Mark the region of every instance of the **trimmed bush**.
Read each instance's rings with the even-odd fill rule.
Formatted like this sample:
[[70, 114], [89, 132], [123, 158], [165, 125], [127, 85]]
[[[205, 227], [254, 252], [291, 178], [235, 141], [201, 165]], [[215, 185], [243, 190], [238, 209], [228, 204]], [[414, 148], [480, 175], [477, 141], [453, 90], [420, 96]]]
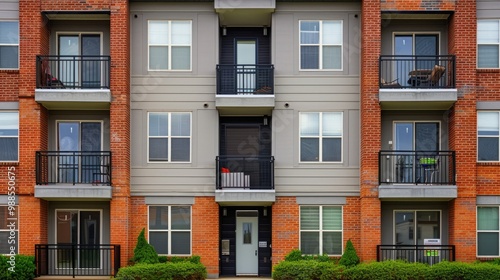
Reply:
[[138, 237], [136, 246], [134, 250], [134, 255], [132, 261], [135, 263], [145, 263], [150, 264], [159, 263], [158, 256], [153, 246], [148, 243], [145, 237], [145, 230], [144, 227]]
[[295, 249], [293, 250], [285, 256], [284, 260], [287, 261], [298, 261], [303, 260], [303, 258], [301, 250], [297, 249]]
[[360, 260], [354, 247], [350, 239], [346, 242], [346, 246], [343, 254], [338, 263], [347, 267], [351, 267], [356, 265], [360, 263]]
[[[9, 262], [11, 260], [10, 256], [0, 256], [0, 279], [5, 280], [29, 280], [34, 279], [35, 275], [35, 269], [34, 256], [16, 255], [14, 257], [14, 262], [15, 262], [13, 266]], [[13, 271], [8, 269], [14, 266]]]
[[207, 276], [206, 268], [201, 264], [197, 264], [187, 261], [180, 262], [172, 262], [152, 264], [141, 263], [136, 265], [120, 268], [115, 278], [121, 280], [204, 280]]
[[500, 279], [500, 266], [495, 264], [487, 263], [476, 263], [468, 264], [470, 263], [452, 262], [440, 262], [440, 263], [433, 265], [431, 271], [430, 269], [427, 275], [427, 279], [452, 280], [481, 280]]
[[407, 280], [426, 279], [430, 266], [420, 263], [408, 263], [401, 261], [386, 261], [382, 262], [365, 263], [347, 268], [342, 275], [344, 279], [363, 280], [394, 279]]
[[316, 260], [296, 260], [294, 261], [285, 261], [278, 264], [274, 267], [273, 275], [273, 279], [278, 280], [304, 280], [337, 279], [341, 279], [340, 276], [343, 269], [343, 266], [338, 266], [331, 262], [320, 262]]

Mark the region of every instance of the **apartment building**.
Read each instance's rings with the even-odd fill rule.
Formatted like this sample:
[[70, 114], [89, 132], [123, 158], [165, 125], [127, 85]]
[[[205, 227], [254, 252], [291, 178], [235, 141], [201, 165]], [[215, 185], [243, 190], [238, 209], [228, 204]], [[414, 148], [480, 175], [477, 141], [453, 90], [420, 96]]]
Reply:
[[[0, 0], [0, 171], [2, 223], [0, 253], [10, 254], [9, 236], [15, 236], [15, 253], [36, 255], [39, 275], [112, 275], [119, 266], [128, 265], [139, 232], [145, 227], [148, 239], [160, 255], [177, 256], [199, 255], [210, 276], [271, 275], [272, 266], [297, 247], [307, 254], [325, 254], [340, 258], [346, 241], [351, 239], [363, 261], [402, 258], [412, 261], [479, 260], [500, 257], [499, 215], [500, 193], [494, 187], [500, 184], [499, 159], [500, 80], [499, 51], [500, 4], [492, 0], [433, 0], [281, 1], [265, 0], [243, 1], [218, 0], [184, 1], [43, 1]], [[424, 245], [440, 244], [438, 255], [425, 255]]]

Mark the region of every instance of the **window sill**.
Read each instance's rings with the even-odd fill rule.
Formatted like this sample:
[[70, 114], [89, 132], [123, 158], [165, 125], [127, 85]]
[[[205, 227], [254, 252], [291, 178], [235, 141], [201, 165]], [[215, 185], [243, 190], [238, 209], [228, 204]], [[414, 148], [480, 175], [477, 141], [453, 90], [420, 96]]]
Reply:
[[500, 162], [477, 162], [477, 165], [480, 166], [500, 166]]
[[500, 73], [500, 68], [478, 68], [476, 69], [477, 73]]
[[0, 162], [0, 166], [18, 166], [19, 164], [19, 162]]

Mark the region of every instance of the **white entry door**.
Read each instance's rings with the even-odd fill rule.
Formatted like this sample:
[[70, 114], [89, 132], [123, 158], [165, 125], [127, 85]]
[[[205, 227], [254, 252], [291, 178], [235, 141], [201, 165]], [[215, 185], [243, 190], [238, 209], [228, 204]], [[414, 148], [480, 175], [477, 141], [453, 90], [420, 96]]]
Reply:
[[236, 237], [236, 275], [258, 275], [258, 211], [237, 211], [236, 214], [237, 218]]

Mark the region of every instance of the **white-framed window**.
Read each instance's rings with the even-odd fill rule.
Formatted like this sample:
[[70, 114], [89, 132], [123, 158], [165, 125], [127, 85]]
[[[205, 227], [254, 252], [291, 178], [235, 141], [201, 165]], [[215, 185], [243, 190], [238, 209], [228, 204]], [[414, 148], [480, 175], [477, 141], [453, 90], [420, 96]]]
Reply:
[[477, 119], [477, 130], [478, 140], [477, 145], [478, 153], [478, 161], [500, 161], [500, 153], [499, 149], [500, 145], [500, 111], [484, 111], [482, 112], [478, 112]]
[[302, 112], [300, 115], [300, 162], [342, 162], [343, 117], [343, 112]]
[[148, 23], [148, 47], [149, 53], [148, 57], [149, 65], [148, 69], [153, 71], [156, 70], [191, 70], [192, 21], [188, 20], [150, 20]]
[[6, 255], [11, 254], [11, 247], [15, 247], [15, 253], [18, 254], [19, 242], [19, 237], [18, 226], [19, 222], [18, 217], [18, 207], [14, 206], [0, 205], [0, 254]]
[[500, 57], [499, 53], [500, 43], [500, 19], [489, 19], [487, 20], [478, 20], [477, 25], [477, 68], [500, 68]]
[[477, 256], [484, 257], [496, 257], [500, 256], [500, 245], [499, 210], [499, 206], [478, 206], [477, 209]]
[[148, 160], [151, 162], [190, 162], [191, 156], [191, 113], [187, 112], [149, 112], [148, 117]]
[[0, 69], [19, 69], [19, 21], [0, 21]]
[[300, 32], [300, 70], [309, 70], [313, 69], [318, 70], [342, 70], [342, 53], [343, 31], [342, 33], [343, 24], [343, 20], [299, 20]]
[[163, 255], [191, 255], [191, 206], [161, 206], [149, 206], [148, 234], [149, 242], [155, 249], [158, 254]]
[[324, 255], [322, 254], [333, 255], [342, 255], [343, 225], [343, 221], [342, 217], [343, 213], [341, 206], [300, 206], [300, 249], [303, 254]]
[[0, 112], [0, 162], [14, 162], [18, 161], [19, 135], [19, 112]]

